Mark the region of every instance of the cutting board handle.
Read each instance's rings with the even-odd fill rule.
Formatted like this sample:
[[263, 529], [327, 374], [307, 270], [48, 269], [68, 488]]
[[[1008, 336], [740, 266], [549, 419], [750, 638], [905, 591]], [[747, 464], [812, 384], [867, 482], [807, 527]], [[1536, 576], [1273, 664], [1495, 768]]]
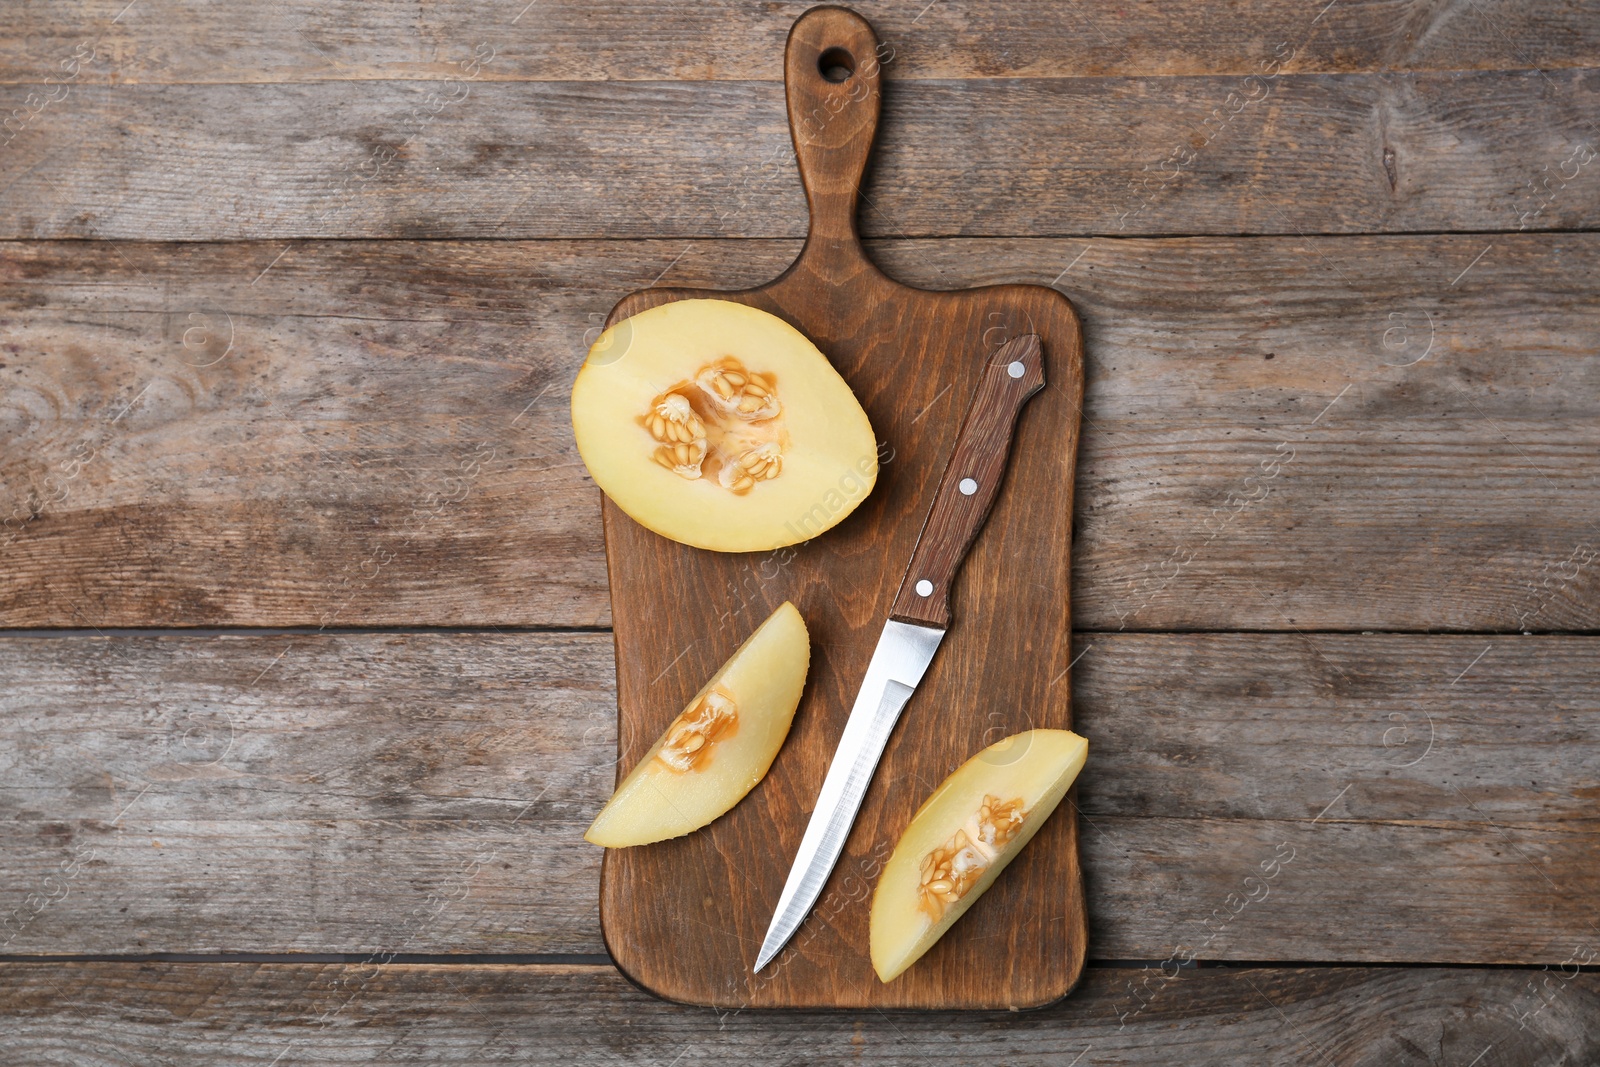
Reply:
[[846, 8], [831, 5], [812, 8], [795, 20], [786, 44], [785, 77], [789, 121], [800, 175], [809, 204], [810, 226], [806, 245], [796, 263], [839, 263], [839, 250], [850, 252], [849, 261], [864, 260], [855, 225], [860, 184], [873, 143], [880, 110], [882, 52], [877, 35], [865, 18]]

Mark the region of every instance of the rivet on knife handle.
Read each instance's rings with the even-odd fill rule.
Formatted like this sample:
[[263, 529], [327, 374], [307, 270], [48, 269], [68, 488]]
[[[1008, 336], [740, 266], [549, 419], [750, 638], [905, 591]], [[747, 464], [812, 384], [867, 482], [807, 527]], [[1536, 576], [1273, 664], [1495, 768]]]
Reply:
[[1018, 417], [1025, 403], [1045, 385], [1040, 337], [1030, 333], [1007, 342], [990, 358], [960, 431], [889, 616], [896, 620], [946, 628], [950, 623], [949, 590], [958, 571], [992, 507], [1005, 472]]

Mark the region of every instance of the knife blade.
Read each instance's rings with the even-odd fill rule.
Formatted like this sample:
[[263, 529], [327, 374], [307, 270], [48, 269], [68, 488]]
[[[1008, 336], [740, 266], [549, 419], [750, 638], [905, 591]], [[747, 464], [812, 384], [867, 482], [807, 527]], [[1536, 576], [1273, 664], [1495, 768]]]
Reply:
[[1038, 335], [1027, 334], [1005, 343], [987, 362], [944, 471], [849, 716], [753, 968], [758, 973], [784, 948], [813, 908], [837, 862], [893, 728], [932, 661], [950, 625], [949, 591], [956, 575], [991, 510], [1005, 473], [1016, 424], [1025, 403], [1044, 386], [1042, 347]]

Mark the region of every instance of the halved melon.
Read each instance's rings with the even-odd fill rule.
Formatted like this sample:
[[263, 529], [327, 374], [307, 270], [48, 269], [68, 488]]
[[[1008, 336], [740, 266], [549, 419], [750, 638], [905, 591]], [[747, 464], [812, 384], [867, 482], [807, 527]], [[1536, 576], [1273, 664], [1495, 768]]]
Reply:
[[606, 847], [625, 847], [670, 839], [703, 827], [736, 805], [765, 775], [787, 735], [803, 689], [809, 665], [809, 637], [803, 619], [792, 603], [785, 602], [743, 643], [677, 717], [618, 788], [585, 835], [589, 842]]
[[1049, 817], [1081, 770], [1087, 754], [1087, 739], [1067, 730], [1038, 729], [1015, 734], [983, 750], [947, 777], [912, 818], [886, 864], [875, 891], [870, 916], [870, 954], [875, 971], [884, 983], [893, 980], [924, 954], [981, 895]]
[[841, 521], [872, 491], [878, 468], [874, 431], [853, 392], [819, 350], [800, 332], [772, 314], [727, 300], [696, 299], [671, 303], [642, 312], [608, 328], [593, 345], [572, 389], [572, 418], [578, 450], [598, 486], [636, 522], [672, 540], [705, 549], [728, 552], [763, 551], [810, 539]]

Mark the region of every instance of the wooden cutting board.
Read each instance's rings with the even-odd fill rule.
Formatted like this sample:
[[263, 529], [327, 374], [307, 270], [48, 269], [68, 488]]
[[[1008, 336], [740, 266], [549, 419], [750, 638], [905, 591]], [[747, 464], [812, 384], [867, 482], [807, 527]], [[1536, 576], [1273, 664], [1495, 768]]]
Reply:
[[[880, 440], [880, 475], [871, 496], [841, 524], [807, 542], [771, 553], [719, 554], [688, 548], [643, 529], [606, 499], [603, 514], [617, 650], [619, 777], [629, 771], [693, 694], [749, 633], [787, 598], [803, 614], [813, 640], [809, 680], [790, 735], [765, 780], [737, 807], [707, 828], [677, 840], [606, 852], [599, 905], [606, 944], [619, 969], [644, 989], [671, 1000], [722, 1007], [1024, 1008], [1065, 996], [1080, 977], [1087, 937], [1074, 804], [1066, 802], [988, 892], [919, 963], [890, 985], [878, 982], [868, 958], [868, 914], [877, 873], [915, 810], [946, 775], [986, 745], [1023, 728], [1071, 726], [1069, 588], [1072, 505], [1082, 383], [1080, 325], [1070, 302], [1050, 287], [1009, 285], [940, 292], [907, 288], [882, 274], [861, 247], [855, 228], [858, 193], [881, 109], [877, 38], [868, 22], [848, 9], [820, 6], [797, 19], [787, 42], [785, 71], [790, 124], [811, 215], [809, 238], [794, 265], [766, 286], [731, 292], [660, 288], [630, 294], [611, 311], [610, 323], [680, 298], [720, 297], [782, 316], [812, 339], [852, 387]], [[1023, 412], [1000, 496], [952, 591], [953, 626], [893, 735], [840, 862], [811, 916], [781, 955], [759, 976], [750, 972], [828, 765], [986, 358], [1010, 337], [1031, 332], [1043, 338], [1046, 385]]]

